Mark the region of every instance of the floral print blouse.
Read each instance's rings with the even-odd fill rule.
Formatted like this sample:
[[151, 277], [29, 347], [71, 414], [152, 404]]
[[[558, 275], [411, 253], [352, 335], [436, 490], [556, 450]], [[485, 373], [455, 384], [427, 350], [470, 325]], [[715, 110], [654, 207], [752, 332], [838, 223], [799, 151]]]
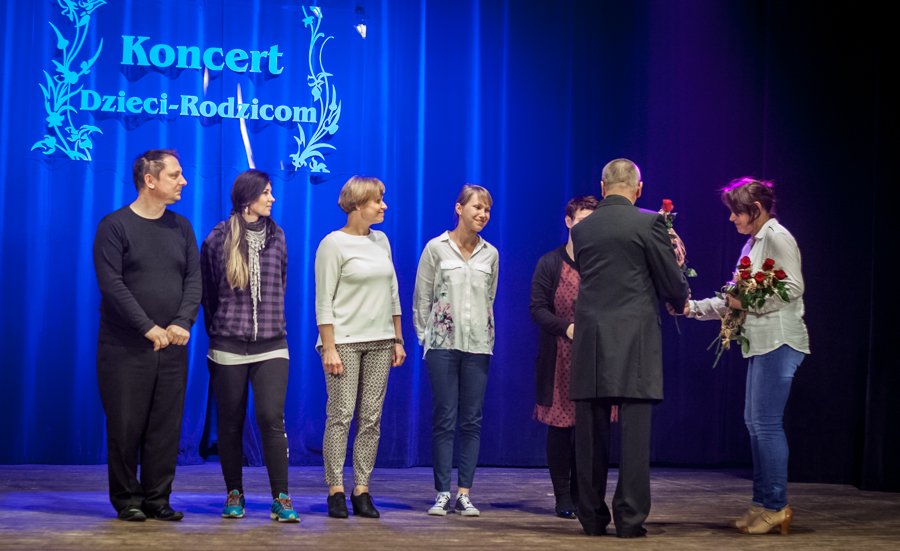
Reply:
[[448, 231], [437, 237], [428, 242], [419, 261], [413, 302], [414, 308], [414, 323], [419, 342], [423, 346], [425, 354], [429, 349], [456, 350], [472, 353], [492, 354], [495, 335], [493, 309], [498, 280], [499, 254], [497, 249], [481, 238], [467, 262], [451, 238]]

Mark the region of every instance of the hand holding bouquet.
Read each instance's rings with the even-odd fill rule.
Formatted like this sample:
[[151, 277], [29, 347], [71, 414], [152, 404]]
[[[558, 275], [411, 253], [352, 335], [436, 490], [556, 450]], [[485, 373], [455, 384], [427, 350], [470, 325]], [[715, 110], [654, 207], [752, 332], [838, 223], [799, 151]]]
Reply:
[[730, 342], [734, 340], [740, 344], [744, 353], [749, 351], [750, 340], [743, 334], [743, 326], [749, 308], [761, 308], [769, 298], [776, 294], [786, 302], [790, 302], [784, 281], [788, 277], [782, 269], [775, 270], [775, 260], [766, 258], [760, 270], [754, 272], [750, 258], [745, 256], [740, 261], [736, 268], [733, 281], [729, 281], [716, 295], [732, 304], [728, 297], [740, 302], [740, 308], [729, 306], [722, 315], [722, 324], [720, 333], [709, 347], [716, 345], [716, 359], [713, 366], [715, 368], [724, 350], [730, 349]]

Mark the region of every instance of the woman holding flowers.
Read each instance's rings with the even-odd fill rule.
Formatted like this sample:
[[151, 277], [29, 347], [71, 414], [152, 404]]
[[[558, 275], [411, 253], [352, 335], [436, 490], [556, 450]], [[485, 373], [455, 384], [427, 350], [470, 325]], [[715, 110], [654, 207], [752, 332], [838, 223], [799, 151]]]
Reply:
[[746, 387], [744, 418], [750, 434], [754, 474], [752, 507], [739, 519], [731, 523], [743, 533], [762, 534], [780, 525], [782, 535], [787, 533], [793, 516], [786, 495], [788, 447], [782, 424], [783, 413], [795, 371], [809, 351], [808, 334], [804, 322], [803, 283], [800, 252], [793, 236], [775, 219], [775, 196], [770, 182], [741, 177], [722, 189], [722, 201], [731, 211], [730, 219], [739, 233], [750, 236], [742, 250], [736, 274], [736, 289], [747, 289], [749, 281], [741, 285], [738, 280], [752, 280], [756, 287], [777, 286], [783, 292], [774, 292], [761, 304], [757, 301], [745, 308], [740, 299], [727, 292], [721, 297], [689, 302], [682, 314], [696, 319], [721, 321], [726, 314], [745, 314], [740, 333], [750, 342], [742, 347], [744, 356], [749, 359]]
[[423, 346], [433, 396], [433, 421], [432, 444], [435, 488], [438, 494], [428, 514], [442, 516], [449, 513], [454, 434], [459, 413], [459, 463], [455, 511], [462, 516], [477, 516], [481, 513], [472, 503], [469, 497], [479, 453], [482, 410], [494, 340], [493, 306], [498, 280], [499, 255], [497, 249], [480, 237], [479, 233], [489, 221], [492, 199], [487, 189], [474, 185], [465, 185], [456, 201], [455, 212], [458, 222], [457, 227], [429, 241], [420, 257], [414, 295], [414, 321], [419, 342]]

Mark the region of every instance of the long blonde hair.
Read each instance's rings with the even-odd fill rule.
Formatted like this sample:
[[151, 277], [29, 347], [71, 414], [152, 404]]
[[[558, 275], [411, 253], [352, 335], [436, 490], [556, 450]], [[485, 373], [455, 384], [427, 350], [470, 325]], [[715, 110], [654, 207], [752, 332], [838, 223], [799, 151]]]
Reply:
[[238, 175], [233, 185], [231, 197], [233, 207], [229, 222], [228, 234], [225, 241], [224, 252], [226, 267], [226, 279], [232, 289], [243, 289], [247, 287], [250, 278], [249, 259], [249, 246], [246, 238], [247, 224], [241, 213], [250, 204], [257, 200], [270, 182], [268, 174], [260, 170], [250, 169]]

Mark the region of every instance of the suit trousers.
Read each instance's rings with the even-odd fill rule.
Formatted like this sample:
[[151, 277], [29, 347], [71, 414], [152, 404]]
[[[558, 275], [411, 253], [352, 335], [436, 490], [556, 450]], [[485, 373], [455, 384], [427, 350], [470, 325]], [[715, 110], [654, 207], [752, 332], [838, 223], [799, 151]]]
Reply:
[[[126, 347], [100, 342], [98, 346], [97, 372], [100, 396], [106, 417], [108, 456], [108, 469], [110, 500], [116, 510], [135, 507], [152, 510], [169, 505], [169, 497], [176, 470], [188, 372], [188, 355], [186, 346], [172, 345], [155, 352], [152, 348]], [[140, 465], [140, 481], [138, 481], [138, 465]]]
[[593, 535], [603, 534], [611, 519], [610, 511], [605, 501], [609, 461], [610, 437], [610, 414], [612, 405], [619, 405], [619, 419], [622, 445], [617, 487], [612, 501], [613, 509], [612, 516], [618, 536], [627, 537], [638, 535], [643, 531], [642, 525], [648, 516], [651, 507], [649, 466], [652, 400], [615, 399], [576, 400], [576, 462], [578, 477], [579, 499], [577, 515], [586, 533]]

